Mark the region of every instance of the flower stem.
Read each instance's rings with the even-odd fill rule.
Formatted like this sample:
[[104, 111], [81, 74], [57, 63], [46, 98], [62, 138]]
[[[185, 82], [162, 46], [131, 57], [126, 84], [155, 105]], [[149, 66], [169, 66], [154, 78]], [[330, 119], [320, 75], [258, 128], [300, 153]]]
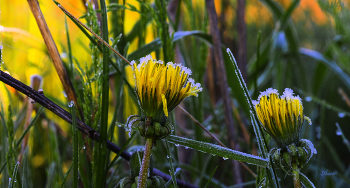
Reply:
[[148, 175], [148, 171], [150, 162], [152, 146], [153, 144], [153, 140], [152, 138], [148, 138], [146, 141], [144, 154], [142, 162], [142, 165], [140, 170], [138, 186], [136, 187], [141, 188], [146, 188], [146, 182]]
[[293, 172], [293, 176], [294, 188], [301, 188], [300, 180], [299, 175], [299, 169], [296, 163], [292, 163]]

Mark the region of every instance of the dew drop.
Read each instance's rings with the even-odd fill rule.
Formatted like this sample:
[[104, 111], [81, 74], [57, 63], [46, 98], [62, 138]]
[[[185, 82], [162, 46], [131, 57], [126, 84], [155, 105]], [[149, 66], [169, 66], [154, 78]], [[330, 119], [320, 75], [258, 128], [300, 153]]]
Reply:
[[223, 157], [223, 160], [227, 160], [228, 158]]
[[168, 160], [169, 159], [169, 155], [167, 155]]
[[339, 119], [340, 118], [344, 118], [346, 114], [342, 112], [341, 112], [339, 113], [338, 114]]
[[84, 145], [83, 147], [84, 151], [86, 148]]
[[336, 135], [340, 136], [341, 134], [342, 136], [342, 133], [338, 128], [336, 131]]
[[175, 146], [179, 146], [179, 144], [175, 144]]
[[305, 101], [310, 102], [312, 101], [312, 98], [310, 96], [306, 96], [308, 97], [305, 97]]
[[319, 139], [321, 138], [321, 134], [319, 133], [315, 136]]

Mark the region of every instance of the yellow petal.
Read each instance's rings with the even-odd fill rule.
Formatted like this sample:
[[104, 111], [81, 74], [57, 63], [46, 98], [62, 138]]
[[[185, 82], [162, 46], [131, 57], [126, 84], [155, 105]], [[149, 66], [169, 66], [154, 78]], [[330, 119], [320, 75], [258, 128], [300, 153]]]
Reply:
[[162, 94], [163, 109], [164, 112], [167, 117], [168, 117], [167, 103], [167, 101], [164, 94]]

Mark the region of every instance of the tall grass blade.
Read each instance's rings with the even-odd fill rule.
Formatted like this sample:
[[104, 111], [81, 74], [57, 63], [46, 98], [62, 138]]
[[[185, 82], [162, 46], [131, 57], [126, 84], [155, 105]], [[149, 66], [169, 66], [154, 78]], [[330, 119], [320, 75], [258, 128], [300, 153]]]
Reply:
[[172, 158], [169, 147], [168, 141], [165, 141], [167, 153], [167, 157], [170, 165], [170, 171], [169, 169], [171, 177], [174, 187], [177, 188], [176, 177], [175, 178], [174, 168], [172, 164]]
[[118, 158], [119, 158], [121, 154], [131, 142], [135, 140], [135, 136], [137, 135], [137, 132], [134, 131], [129, 139], [128, 139], [119, 152], [110, 163], [108, 167], [106, 168], [109, 169], [110, 169], [114, 164]]
[[238, 66], [234, 57], [230, 49], [227, 49], [227, 53], [228, 53], [231, 59], [231, 61], [235, 69], [236, 76], [237, 76], [240, 82], [240, 84], [243, 90], [249, 105], [251, 113], [251, 117], [254, 130], [257, 138], [262, 156], [270, 162], [271, 167], [267, 168], [269, 169], [268, 175], [269, 181], [272, 185], [272, 186], [276, 188], [280, 187], [279, 184], [275, 171], [272, 161], [271, 163], [271, 158], [269, 158], [267, 144], [265, 139], [261, 128], [262, 126], [259, 121], [256, 121], [257, 117], [258, 117], [254, 106], [250, 97], [249, 92], [242, 76], [239, 70]]
[[269, 160], [256, 156], [237, 151], [226, 148], [216, 145], [209, 143], [194, 140], [186, 138], [184, 138], [172, 135], [169, 135], [167, 138], [168, 141], [172, 143], [177, 145], [181, 145], [187, 147], [206, 153], [209, 153], [213, 155], [222, 157], [226, 160], [227, 159], [232, 159], [264, 167], [268, 167], [269, 165]]
[[72, 136], [73, 142], [73, 187], [76, 188], [78, 187], [78, 178], [79, 156], [79, 150], [78, 148], [79, 144], [78, 139], [79, 141], [77, 123], [76, 107], [74, 105], [71, 107], [72, 111], [72, 126], [73, 138]]
[[[99, 143], [96, 144], [98, 151], [98, 157], [97, 155], [98, 160], [97, 169], [95, 173], [99, 175], [96, 176], [95, 185], [96, 188], [105, 187], [106, 177], [106, 165], [107, 153], [106, 148], [107, 136], [108, 116], [109, 94], [109, 50], [107, 46], [103, 46], [103, 63], [102, 68], [103, 66], [102, 76], [103, 74], [102, 81], [102, 98], [101, 109], [102, 107], [101, 113], [100, 134], [100, 138]], [[108, 29], [107, 14], [107, 10], [105, 0], [100, 0], [101, 11], [102, 23], [102, 36], [103, 40], [108, 42], [109, 38], [108, 37]]]
[[299, 173], [301, 184], [306, 188], [316, 188], [312, 182], [302, 173], [300, 171], [300, 175]]
[[12, 178], [10, 181], [9, 186], [9, 188], [13, 188], [15, 186], [17, 173], [19, 165], [19, 162], [17, 162], [14, 167]]
[[210, 182], [218, 167], [219, 166], [216, 166], [209, 179], [206, 185], [206, 188], [208, 187]]

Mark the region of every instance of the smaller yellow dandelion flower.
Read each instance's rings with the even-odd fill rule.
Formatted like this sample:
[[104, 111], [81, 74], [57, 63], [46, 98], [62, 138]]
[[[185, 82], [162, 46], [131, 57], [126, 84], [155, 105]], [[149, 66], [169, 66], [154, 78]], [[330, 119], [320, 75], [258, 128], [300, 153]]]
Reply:
[[304, 120], [307, 120], [311, 125], [311, 120], [306, 116], [304, 116], [303, 112], [302, 99], [298, 96], [293, 96], [293, 90], [288, 88], [287, 87], [280, 98], [276, 89], [270, 88], [260, 94], [257, 101], [253, 101], [259, 119], [262, 124], [264, 129], [272, 136], [277, 143], [279, 147], [283, 147], [299, 141], [300, 132], [303, 125]]
[[201, 84], [199, 83], [195, 83], [193, 79], [188, 77], [191, 75], [191, 70], [185, 67], [171, 63], [165, 64], [161, 61], [155, 60], [149, 55], [140, 59], [140, 63], [136, 65], [135, 61], [131, 61], [135, 79], [135, 88], [139, 103], [141, 107], [143, 117], [151, 117], [154, 122], [165, 123], [169, 112], [173, 110], [177, 105], [187, 97], [192, 96], [197, 96], [198, 92], [202, 91]]

